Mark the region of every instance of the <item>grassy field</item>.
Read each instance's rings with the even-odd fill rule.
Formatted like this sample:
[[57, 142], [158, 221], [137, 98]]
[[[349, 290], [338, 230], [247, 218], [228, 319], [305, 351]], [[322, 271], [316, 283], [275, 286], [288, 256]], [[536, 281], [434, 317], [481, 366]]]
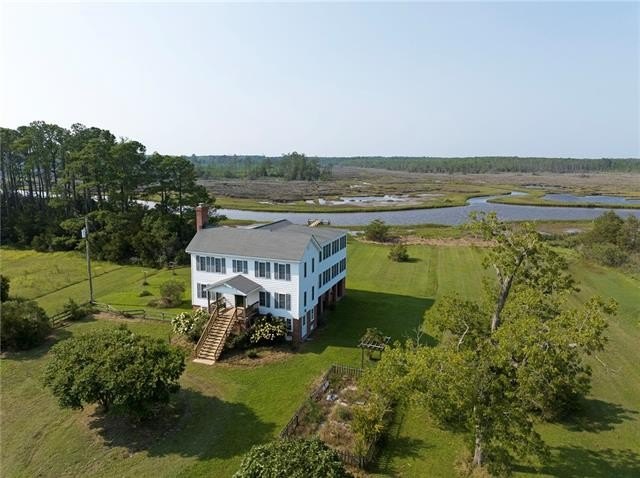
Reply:
[[[75, 252], [35, 253], [29, 250], [20, 250], [0, 248], [0, 261], [3, 273], [10, 278], [11, 295], [37, 300], [49, 314], [60, 312], [70, 297], [79, 303], [89, 301], [89, 291], [85, 255]], [[181, 310], [190, 309], [190, 273], [188, 267], [181, 267], [174, 270], [161, 270], [132, 266], [123, 266], [106, 262], [92, 261], [92, 268], [94, 295], [95, 301], [121, 308], [135, 309], [144, 308], [157, 314], [174, 314]], [[150, 300], [158, 298], [160, 285], [169, 280], [174, 280], [182, 283], [185, 287], [184, 301], [181, 308], [167, 309], [157, 309], [147, 305]], [[148, 291], [152, 295], [139, 297], [142, 291]], [[145, 278], [148, 285], [143, 285]]]
[[[92, 410], [76, 411], [60, 410], [50, 395], [41, 388], [40, 379], [50, 343], [96, 328], [115, 326], [116, 320], [90, 320], [58, 330], [52, 342], [35, 350], [6, 357], [0, 361], [2, 382], [1, 475], [14, 477], [49, 476], [231, 476], [249, 446], [274, 438], [298, 406], [311, 382], [333, 362], [357, 366], [361, 363], [356, 341], [367, 327], [378, 327], [399, 340], [417, 327], [428, 324], [430, 310], [439, 297], [452, 293], [477, 298], [485, 272], [481, 267], [482, 250], [476, 248], [417, 246], [408, 247], [414, 261], [402, 264], [388, 262], [387, 247], [349, 242], [348, 295], [328, 317], [328, 321], [299, 352], [259, 366], [188, 364], [175, 406], [183, 413], [160, 430], [135, 429], [92, 415]], [[620, 304], [620, 314], [610, 323], [608, 351], [600, 355], [608, 370], [594, 360], [593, 390], [585, 402], [585, 412], [568, 423], [539, 425], [541, 432], [552, 448], [553, 459], [539, 470], [524, 464], [517, 468], [517, 476], [608, 477], [633, 477], [640, 468], [640, 370], [637, 351], [640, 340], [640, 283], [617, 272], [585, 264], [573, 257], [572, 269], [582, 288], [572, 300], [576, 304], [595, 293], [616, 298]], [[437, 429], [422, 410], [415, 408], [399, 412], [373, 474], [378, 476], [441, 477], [454, 475], [452, 463], [464, 448], [464, 436]], [[104, 286], [104, 296], [137, 305], [143, 270], [138, 267], [116, 267], [103, 275], [120, 274], [110, 287]], [[166, 339], [170, 328], [163, 322], [127, 321], [134, 330]], [[19, 252], [2, 250], [3, 271], [20, 271], [12, 255]], [[21, 261], [48, 261], [50, 256], [31, 252], [29, 257], [21, 255]], [[81, 258], [67, 257], [60, 267], [73, 269]], [[172, 275], [169, 271], [157, 272], [158, 279]], [[59, 289], [42, 297], [64, 294]], [[187, 272], [179, 271], [179, 277], [187, 278]]]

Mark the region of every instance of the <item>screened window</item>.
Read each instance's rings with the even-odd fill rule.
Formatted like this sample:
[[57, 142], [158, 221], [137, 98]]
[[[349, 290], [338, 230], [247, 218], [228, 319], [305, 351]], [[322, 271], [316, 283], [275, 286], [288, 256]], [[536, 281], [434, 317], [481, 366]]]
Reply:
[[290, 264], [284, 264], [274, 263], [274, 278], [277, 280], [286, 280], [291, 281], [291, 268]]
[[286, 328], [287, 332], [291, 333], [293, 330], [293, 323], [291, 318], [286, 318], [280, 317], [284, 322], [285, 320]]
[[307, 264], [305, 261], [304, 266], [304, 276], [306, 279], [307, 275]]
[[315, 258], [312, 258], [311, 272], [314, 273], [315, 271]]
[[342, 236], [340, 239], [340, 248], [341, 250], [346, 248], [347, 238], [346, 236]]
[[323, 246], [322, 255], [322, 260], [326, 260], [331, 254], [331, 244], [327, 244], [329, 245]]
[[197, 292], [198, 298], [207, 298], [207, 294], [206, 290], [207, 284], [203, 284], [199, 283], [197, 285]]
[[274, 294], [275, 304], [275, 308], [279, 309], [290, 310], [291, 310], [291, 295], [289, 294], [282, 294], [276, 293]]
[[305, 308], [307, 305], [307, 292], [305, 291], [303, 295], [303, 302]]
[[220, 273], [226, 273], [226, 262], [225, 258], [221, 258], [208, 256], [197, 256], [196, 259], [197, 270], [202, 271]]
[[233, 272], [236, 273], [242, 273], [247, 274], [248, 272], [248, 262], [245, 260], [232, 260], [232, 264]]
[[255, 261], [254, 265], [255, 277], [269, 278], [271, 277], [270, 268], [271, 264], [268, 262], [263, 262]]
[[312, 301], [315, 300], [315, 288], [313, 285], [311, 295], [311, 299]]
[[271, 297], [269, 293], [269, 292], [260, 291], [259, 294], [259, 305], [263, 307], [271, 307]]

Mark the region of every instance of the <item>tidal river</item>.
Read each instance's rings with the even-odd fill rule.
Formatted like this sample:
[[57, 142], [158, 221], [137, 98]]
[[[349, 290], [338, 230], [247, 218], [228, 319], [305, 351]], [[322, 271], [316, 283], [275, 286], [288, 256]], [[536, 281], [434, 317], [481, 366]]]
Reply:
[[[501, 219], [513, 221], [524, 220], [586, 220], [595, 218], [607, 210], [606, 208], [557, 207], [526, 206], [488, 203], [488, 200], [497, 196], [487, 197], [471, 198], [466, 205], [455, 207], [393, 211], [367, 212], [321, 213], [266, 212], [231, 209], [220, 209], [219, 213], [224, 215], [231, 219], [244, 219], [262, 222], [286, 219], [299, 224], [306, 224], [308, 220], [320, 219], [329, 221], [333, 225], [365, 225], [375, 219], [380, 219], [391, 225], [433, 224], [454, 225], [466, 222], [471, 211], [482, 211], [486, 212], [495, 211]], [[640, 218], [640, 210], [617, 209], [616, 213], [623, 217], [632, 214]]]

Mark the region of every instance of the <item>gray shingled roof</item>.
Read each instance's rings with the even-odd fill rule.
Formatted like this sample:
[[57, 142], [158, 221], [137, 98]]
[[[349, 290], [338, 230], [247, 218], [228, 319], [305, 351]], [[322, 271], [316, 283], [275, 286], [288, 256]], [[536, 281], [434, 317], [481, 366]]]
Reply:
[[220, 227], [206, 228], [198, 231], [186, 249], [186, 253], [220, 254], [250, 257], [289, 260], [299, 260], [303, 257], [305, 249], [312, 237], [321, 244], [335, 239], [345, 234], [345, 232], [337, 229], [323, 228], [313, 228], [295, 225], [285, 220], [250, 229], [226, 227]]
[[219, 287], [225, 285], [230, 287], [246, 295], [258, 289], [262, 288], [262, 286], [242, 275], [238, 275], [218, 282], [213, 284], [206, 287], [207, 290], [211, 290]]

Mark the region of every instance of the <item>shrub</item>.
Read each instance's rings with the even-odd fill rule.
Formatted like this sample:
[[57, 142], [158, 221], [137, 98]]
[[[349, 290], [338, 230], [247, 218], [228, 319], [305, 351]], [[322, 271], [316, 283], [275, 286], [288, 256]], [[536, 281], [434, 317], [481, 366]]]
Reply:
[[159, 339], [133, 333], [125, 327], [99, 330], [65, 340], [53, 346], [50, 352], [51, 359], [45, 368], [44, 383], [58, 400], [61, 407], [77, 409], [87, 404], [97, 403], [106, 411], [114, 410], [139, 417], [148, 416], [157, 405], [168, 403], [171, 394], [179, 389], [179, 378], [185, 368], [184, 353]]
[[616, 267], [620, 266], [627, 262], [629, 258], [628, 254], [615, 244], [605, 243], [600, 244], [596, 243], [585, 248], [583, 252], [588, 257], [598, 262], [599, 263], [607, 266]]
[[308, 398], [304, 406], [304, 410], [305, 418], [308, 422], [316, 425], [322, 422], [324, 415], [323, 411], [319, 403], [312, 399]]
[[185, 288], [183, 284], [177, 281], [169, 280], [160, 285], [160, 293], [162, 301], [165, 304], [169, 307], [172, 307], [180, 305], [182, 301], [182, 296], [185, 291]]
[[273, 343], [278, 340], [283, 339], [286, 335], [286, 326], [283, 320], [269, 314], [269, 315], [259, 317], [251, 329], [250, 334], [250, 342], [254, 344], [261, 343]]
[[151, 296], [152, 295], [150, 291], [146, 290], [142, 290], [138, 295], [139, 295], [139, 297]]
[[262, 445], [253, 446], [243, 459], [238, 471], [234, 474], [234, 478], [279, 478], [283, 477], [300, 478], [346, 478], [351, 476], [345, 469], [337, 453], [319, 440], [299, 440], [278, 440]]
[[351, 420], [353, 416], [352, 412], [349, 407], [341, 405], [338, 405], [337, 409], [336, 410], [336, 414], [339, 419], [344, 422], [347, 422]]
[[0, 302], [4, 302], [8, 300], [9, 300], [10, 279], [9, 278], [5, 276], [0, 274]]
[[384, 223], [384, 221], [377, 219], [375, 219], [365, 227], [364, 231], [365, 237], [367, 240], [379, 242], [387, 242], [389, 239], [389, 226]]
[[196, 309], [189, 312], [182, 312], [171, 319], [172, 328], [174, 333], [185, 336], [194, 342], [198, 341], [209, 318], [209, 317], [205, 309]]
[[77, 304], [74, 300], [70, 298], [64, 306], [63, 310], [69, 313], [69, 320], [74, 321], [85, 319], [91, 315], [92, 309], [90, 306]]
[[233, 336], [227, 340], [225, 345], [227, 349], [235, 349], [240, 350], [247, 349], [251, 345], [249, 332], [243, 332]]
[[246, 356], [251, 359], [259, 358], [258, 357], [258, 352], [254, 349], [250, 349], [246, 351]]
[[389, 252], [388, 258], [396, 262], [406, 262], [409, 260], [409, 256], [407, 248], [404, 244], [397, 244], [393, 246]]
[[370, 395], [368, 402], [363, 405], [357, 405], [353, 407], [353, 416], [351, 424], [356, 438], [356, 449], [358, 453], [363, 454], [366, 452], [368, 447], [379, 439], [385, 428], [385, 418], [389, 409], [387, 401], [379, 395]]
[[42, 343], [51, 330], [51, 326], [50, 321], [45, 312], [35, 301], [13, 300], [3, 302], [1, 308], [0, 335], [0, 348], [3, 350], [7, 349], [12, 350], [25, 350], [36, 346]]

